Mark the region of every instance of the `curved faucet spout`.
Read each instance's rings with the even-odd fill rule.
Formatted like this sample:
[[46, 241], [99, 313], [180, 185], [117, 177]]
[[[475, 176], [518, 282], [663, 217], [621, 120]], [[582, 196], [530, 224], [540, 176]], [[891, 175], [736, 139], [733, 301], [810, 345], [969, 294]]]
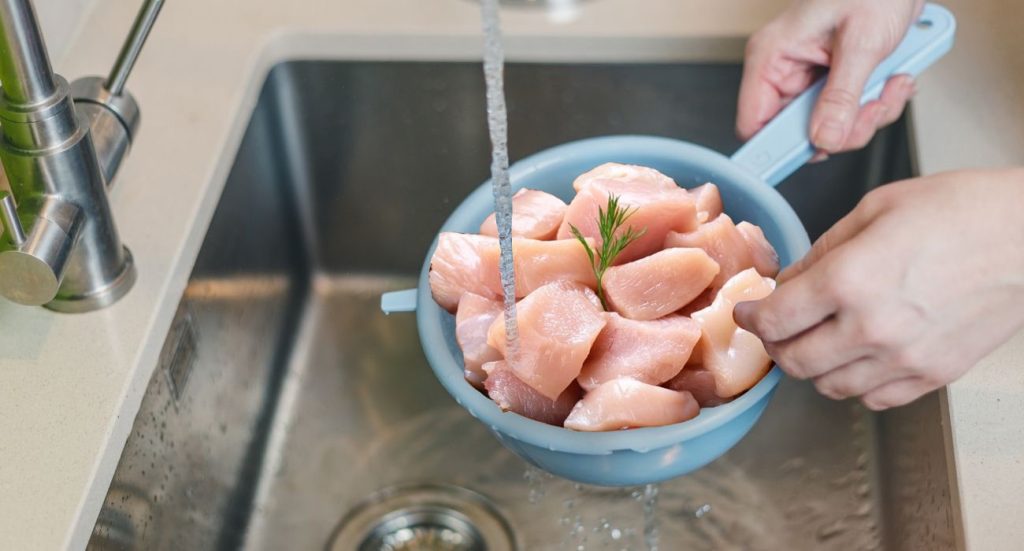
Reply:
[[122, 245], [106, 191], [128, 151], [140, 118], [137, 103], [123, 87], [164, 0], [146, 0], [108, 80], [90, 76], [71, 85], [52, 71], [31, 0], [0, 0], [0, 129], [0, 160], [14, 196], [1, 198], [0, 213], [8, 237], [0, 242], [0, 294], [13, 301], [29, 305], [42, 305], [58, 311], [79, 312], [105, 307], [126, 294], [134, 282], [135, 272], [130, 252]]

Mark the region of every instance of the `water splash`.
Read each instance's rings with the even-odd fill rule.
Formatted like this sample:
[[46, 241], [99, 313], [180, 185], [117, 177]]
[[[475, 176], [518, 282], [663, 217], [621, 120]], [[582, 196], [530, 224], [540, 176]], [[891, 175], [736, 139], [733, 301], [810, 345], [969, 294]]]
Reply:
[[550, 474], [534, 466], [528, 466], [524, 472], [523, 477], [527, 482], [529, 490], [528, 499], [531, 504], [536, 504], [540, 502], [546, 494], [546, 480], [552, 476]]
[[648, 551], [658, 551], [659, 547], [659, 529], [657, 519], [657, 507], [659, 491], [659, 486], [656, 484], [647, 484], [644, 489], [643, 498], [644, 540]]

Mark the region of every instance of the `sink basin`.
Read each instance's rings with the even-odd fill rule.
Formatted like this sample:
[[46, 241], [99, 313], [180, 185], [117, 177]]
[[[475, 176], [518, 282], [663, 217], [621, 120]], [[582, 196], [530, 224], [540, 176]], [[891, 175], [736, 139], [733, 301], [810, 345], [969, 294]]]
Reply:
[[[276, 66], [268, 76], [94, 529], [89, 549], [203, 550], [212, 549], [513, 549], [642, 549], [658, 535], [661, 549], [945, 549], [960, 546], [944, 396], [938, 392], [905, 407], [875, 415], [852, 401], [836, 402], [818, 396], [808, 383], [785, 380], [759, 425], [734, 450], [702, 470], [656, 487], [615, 489], [580, 486], [528, 468], [445, 394], [422, 357], [413, 316], [379, 314], [380, 293], [412, 286], [424, 252], [452, 207], [488, 177], [489, 153], [479, 63], [295, 61]], [[604, 134], [642, 133], [682, 138], [729, 153], [739, 146], [732, 129], [740, 71], [737, 65], [639, 64], [512, 64], [506, 69], [512, 159], [564, 142]], [[867, 149], [807, 167], [779, 187], [815, 238], [875, 186], [914, 174], [907, 119], [882, 132]]]

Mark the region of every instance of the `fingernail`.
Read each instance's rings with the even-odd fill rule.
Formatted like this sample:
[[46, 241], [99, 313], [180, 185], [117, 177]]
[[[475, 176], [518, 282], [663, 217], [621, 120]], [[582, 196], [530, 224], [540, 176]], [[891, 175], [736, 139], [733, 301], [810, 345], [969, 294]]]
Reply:
[[809, 161], [809, 163], [819, 163], [824, 161], [828, 159], [829, 157], [828, 153], [824, 151], [817, 151], [814, 155]]
[[814, 145], [819, 149], [829, 152], [836, 151], [841, 146], [844, 139], [844, 129], [839, 123], [833, 120], [824, 120], [818, 127], [812, 138]]

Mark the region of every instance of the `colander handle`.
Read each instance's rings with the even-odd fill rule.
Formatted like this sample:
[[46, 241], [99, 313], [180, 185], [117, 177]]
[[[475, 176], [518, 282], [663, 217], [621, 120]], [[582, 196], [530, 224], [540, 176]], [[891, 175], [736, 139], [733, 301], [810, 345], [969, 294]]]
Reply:
[[[773, 187], [810, 160], [815, 153], [808, 136], [812, 112], [827, 78], [823, 77], [794, 100], [732, 156], [732, 160], [758, 174], [767, 183]], [[893, 53], [879, 64], [868, 80], [860, 104], [879, 98], [887, 79], [897, 75], [907, 74], [915, 77], [949, 51], [953, 46], [956, 23], [954, 16], [944, 7], [930, 3], [925, 5], [922, 14]]]
[[408, 289], [404, 290], [384, 293], [381, 297], [381, 309], [385, 314], [411, 312], [416, 311], [417, 301], [417, 289]]

